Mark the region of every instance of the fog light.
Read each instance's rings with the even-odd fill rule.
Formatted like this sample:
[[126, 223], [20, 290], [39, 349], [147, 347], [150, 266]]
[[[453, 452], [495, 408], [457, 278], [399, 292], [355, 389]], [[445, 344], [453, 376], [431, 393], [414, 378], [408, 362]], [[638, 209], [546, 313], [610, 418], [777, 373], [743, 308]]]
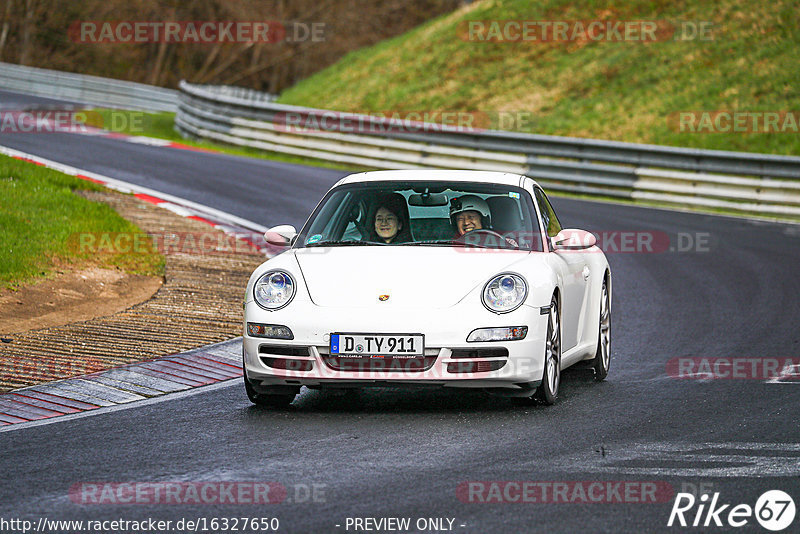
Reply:
[[253, 337], [293, 340], [293, 333], [288, 327], [280, 325], [276, 325], [253, 323], [247, 322], [247, 328], [248, 334]]
[[528, 326], [521, 326], [517, 327], [506, 327], [484, 328], [473, 330], [467, 338], [467, 342], [507, 341], [514, 340], [520, 340], [525, 338], [528, 330]]

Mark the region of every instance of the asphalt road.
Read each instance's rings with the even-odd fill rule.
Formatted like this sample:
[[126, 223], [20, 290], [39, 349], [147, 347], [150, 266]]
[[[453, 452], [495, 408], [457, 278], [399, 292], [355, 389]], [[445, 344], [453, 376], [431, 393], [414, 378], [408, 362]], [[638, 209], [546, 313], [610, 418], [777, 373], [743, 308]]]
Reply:
[[69, 109], [82, 106], [82, 104], [77, 102], [17, 93], [4, 90], [0, 90], [0, 110], [14, 110], [18, 111], [34, 109]]
[[[553, 407], [520, 408], [478, 392], [378, 389], [350, 395], [305, 390], [289, 410], [271, 411], [250, 406], [239, 383], [118, 411], [0, 433], [0, 518], [171, 520], [222, 517], [279, 517], [281, 532], [355, 532], [347, 518], [396, 517], [453, 519], [453, 532], [648, 532], [666, 530], [674, 495], [658, 503], [468, 503], [456, 489], [467, 481], [605, 481], [656, 482], [676, 492], [695, 486], [719, 494], [720, 503], [753, 505], [766, 489], [787, 491], [800, 505], [800, 381], [674, 379], [667, 374], [667, 361], [677, 357], [800, 358], [800, 280], [800, 227], [620, 205], [556, 198], [553, 202], [564, 225], [602, 231], [665, 232], [673, 247], [701, 239], [701, 250], [648, 253], [608, 253], [614, 279], [612, 364], [608, 381], [597, 384], [580, 371], [565, 372], [559, 402]], [[204, 203], [266, 225], [301, 222], [341, 172], [226, 156], [142, 146], [117, 140], [67, 135], [0, 135], [1, 144]], [[170, 482], [263, 481], [280, 483], [289, 490], [287, 502], [263, 505], [210, 505], [76, 504], [67, 496], [71, 486], [84, 482]], [[305, 488], [317, 485], [317, 499], [304, 500]], [[745, 532], [764, 531], [752, 517]], [[691, 531], [723, 531], [729, 528], [687, 528]], [[685, 517], [693, 521], [697, 506]]]
[[[62, 133], [4, 133], [0, 130], [0, 144], [66, 164], [136, 184], [203, 204], [267, 226], [282, 224], [302, 225], [312, 209], [330, 187], [347, 172], [279, 162], [172, 148], [143, 145], [112, 138]], [[0, 91], [0, 110], [51, 107], [58, 101]]]

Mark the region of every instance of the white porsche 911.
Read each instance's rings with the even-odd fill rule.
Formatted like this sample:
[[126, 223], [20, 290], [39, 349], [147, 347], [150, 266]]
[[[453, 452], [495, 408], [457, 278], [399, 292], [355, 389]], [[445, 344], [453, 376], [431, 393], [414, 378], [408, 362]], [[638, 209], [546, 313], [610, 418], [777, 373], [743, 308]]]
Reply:
[[325, 195], [299, 233], [290, 225], [271, 228], [264, 236], [272, 246], [291, 247], [260, 265], [251, 276], [246, 290], [243, 339], [244, 377], [247, 394], [252, 403], [277, 406], [290, 404], [301, 387], [429, 386], [484, 389], [492, 393], [551, 405], [557, 398], [562, 369], [577, 363], [593, 368], [597, 381], [606, 378], [610, 362], [611, 276], [608, 262], [590, 232], [563, 229], [544, 191], [530, 177], [496, 172], [416, 170], [367, 172], [344, 177]]

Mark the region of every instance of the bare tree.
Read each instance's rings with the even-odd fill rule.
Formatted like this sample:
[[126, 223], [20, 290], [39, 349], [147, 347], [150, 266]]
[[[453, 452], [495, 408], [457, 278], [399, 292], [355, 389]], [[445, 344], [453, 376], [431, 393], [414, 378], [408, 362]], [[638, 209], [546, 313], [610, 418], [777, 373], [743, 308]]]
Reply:
[[11, 23], [11, 13], [13, 4], [13, 0], [6, 0], [5, 10], [4, 10], [2, 22], [2, 27], [0, 27], [0, 61], [3, 57], [3, 52], [7, 39]]
[[[456, 8], [460, 0], [271, 0], [81, 0], [1, 0], [3, 4], [0, 23], [0, 58], [43, 67], [119, 78], [173, 87], [182, 79], [206, 83], [234, 83], [272, 92], [279, 92], [307, 76], [333, 63], [348, 52], [404, 32], [432, 17]], [[154, 43], [83, 43], [68, 31], [82, 21], [262, 21], [283, 23], [293, 34], [293, 27], [324, 25], [323, 41], [283, 39], [276, 42]]]
[[21, 32], [21, 38], [19, 58], [19, 63], [22, 65], [28, 65], [31, 52], [31, 36], [33, 29], [36, 4], [36, 0], [25, 0], [25, 8]]

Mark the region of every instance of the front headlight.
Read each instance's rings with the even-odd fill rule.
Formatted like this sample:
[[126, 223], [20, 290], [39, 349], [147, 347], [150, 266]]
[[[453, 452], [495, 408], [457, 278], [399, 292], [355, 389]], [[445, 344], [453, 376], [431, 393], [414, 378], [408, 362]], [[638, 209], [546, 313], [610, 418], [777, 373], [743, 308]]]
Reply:
[[264, 274], [258, 279], [254, 285], [254, 297], [257, 304], [263, 308], [270, 310], [277, 310], [289, 304], [295, 295], [295, 282], [289, 273], [282, 271], [271, 271]]
[[485, 306], [491, 311], [498, 313], [506, 313], [514, 310], [521, 306], [527, 295], [527, 285], [524, 279], [520, 276], [515, 274], [506, 273], [497, 276], [490, 280], [484, 288], [482, 295], [482, 299]]

